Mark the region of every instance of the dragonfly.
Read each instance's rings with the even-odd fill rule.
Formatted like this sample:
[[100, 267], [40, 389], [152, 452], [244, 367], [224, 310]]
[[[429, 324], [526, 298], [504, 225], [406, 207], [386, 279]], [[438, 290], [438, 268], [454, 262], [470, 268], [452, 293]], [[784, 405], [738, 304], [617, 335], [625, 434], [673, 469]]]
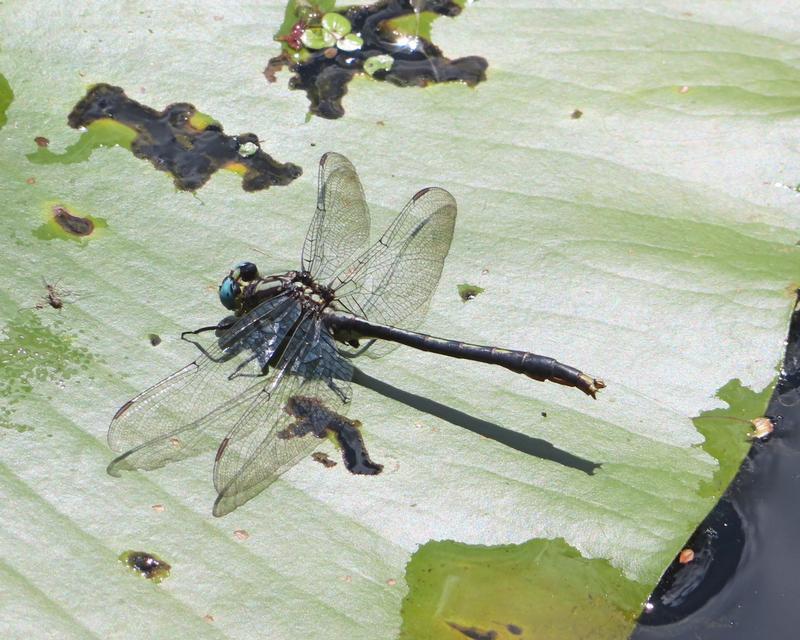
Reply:
[[[369, 247], [370, 216], [361, 182], [350, 160], [330, 151], [320, 159], [316, 210], [303, 245], [299, 269], [263, 276], [253, 262], [239, 262], [219, 285], [219, 302], [232, 313], [218, 324], [181, 334], [200, 348], [200, 357], [122, 405], [113, 418], [108, 433], [109, 446], [120, 454], [107, 467], [112, 476], [129, 469], [154, 469], [216, 448], [212, 480], [217, 494], [212, 513], [222, 517], [250, 500], [315, 449], [326, 436], [338, 441], [347, 470], [358, 475], [375, 475], [382, 467], [370, 459], [360, 431], [361, 424], [344, 416], [351, 399], [352, 359], [361, 355], [380, 357], [399, 344], [438, 354], [500, 366], [533, 379], [575, 387], [590, 397], [605, 386], [603, 381], [547, 356], [438, 338], [414, 331], [426, 314], [451, 244], [457, 212], [455, 197], [440, 187], [419, 190], [378, 240]], [[195, 336], [213, 329], [214, 341], [202, 345]]]

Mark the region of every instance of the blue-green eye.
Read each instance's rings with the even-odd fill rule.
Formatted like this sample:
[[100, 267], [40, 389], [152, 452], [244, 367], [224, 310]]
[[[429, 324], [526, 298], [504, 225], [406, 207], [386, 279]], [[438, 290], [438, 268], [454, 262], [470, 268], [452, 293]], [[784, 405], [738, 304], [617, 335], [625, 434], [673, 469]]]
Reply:
[[226, 276], [219, 287], [219, 298], [224, 307], [235, 312], [237, 309], [237, 301], [241, 290], [238, 284], [231, 276]]
[[238, 263], [234, 268], [234, 271], [238, 270], [240, 279], [245, 282], [250, 282], [254, 280], [258, 277], [258, 270], [256, 264], [246, 261]]

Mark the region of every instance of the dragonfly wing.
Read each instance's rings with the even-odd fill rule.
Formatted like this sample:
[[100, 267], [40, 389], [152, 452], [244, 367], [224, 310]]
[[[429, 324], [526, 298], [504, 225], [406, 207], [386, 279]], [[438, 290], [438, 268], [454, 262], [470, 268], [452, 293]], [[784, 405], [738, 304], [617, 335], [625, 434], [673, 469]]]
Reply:
[[151, 469], [160, 467], [170, 462], [195, 455], [216, 445], [230, 426], [230, 420], [253, 393], [268, 382], [263, 376], [264, 364], [270, 359], [300, 313], [295, 301], [287, 298], [267, 300], [229, 329], [212, 345], [200, 348], [204, 354], [190, 364], [159, 382], [123, 405], [117, 412], [109, 427], [108, 442], [111, 449], [122, 454], [109, 465], [109, 473], [116, 475], [119, 470], [135, 468]]
[[214, 483], [218, 493], [213, 512], [217, 516], [225, 515], [254, 497], [317, 447], [325, 433], [325, 421], [298, 432], [296, 418], [290, 414], [288, 408], [294, 397], [310, 397], [323, 406], [325, 411], [340, 413], [349, 401], [351, 368], [339, 355], [331, 338], [313, 317], [302, 320], [272, 382], [255, 397], [219, 447], [214, 468]]
[[116, 476], [123, 470], [143, 469], [148, 470], [159, 468], [169, 463], [188, 458], [212, 450], [235, 422], [250, 400], [261, 391], [268, 380], [260, 380], [226, 401], [218, 404], [220, 397], [215, 397], [213, 401], [214, 407], [199, 418], [185, 422], [177, 422], [178, 426], [166, 432], [127, 449], [107, 466], [109, 474]]
[[370, 228], [369, 213], [362, 187], [354, 167], [345, 157], [329, 151], [320, 160], [318, 184], [318, 199], [316, 211], [305, 240], [302, 255], [303, 270], [310, 272], [318, 282], [326, 282], [346, 264], [362, 251], [369, 240]]
[[377, 323], [414, 329], [424, 317], [440, 277], [443, 265], [451, 244], [457, 210], [455, 198], [442, 188], [426, 188], [417, 193], [398, 216], [377, 243], [339, 274], [332, 285], [336, 291], [337, 302], [348, 311]]

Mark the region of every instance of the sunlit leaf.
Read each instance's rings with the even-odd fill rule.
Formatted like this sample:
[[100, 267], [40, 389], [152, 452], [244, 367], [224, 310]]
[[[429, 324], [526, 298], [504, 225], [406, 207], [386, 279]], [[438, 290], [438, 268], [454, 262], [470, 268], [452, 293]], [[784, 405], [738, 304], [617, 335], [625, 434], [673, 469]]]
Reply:
[[[455, 84], [406, 89], [364, 78], [350, 83], [341, 120], [304, 119], [308, 100], [288, 87], [285, 72], [269, 85], [260, 73], [282, 46], [271, 39], [285, 17], [285, 4], [201, 2], [181, 11], [167, 2], [85, 3], [57, 12], [50, 3], [12, 0], [1, 5], [0, 99], [7, 121], [0, 131], [0, 182], [3, 232], [0, 236], [0, 501], [4, 628], [13, 637], [86, 637], [395, 639], [404, 626], [416, 640], [440, 631], [462, 639], [458, 626], [512, 634], [507, 625], [555, 624], [554, 638], [585, 627], [575, 617], [591, 595], [595, 637], [619, 638], [631, 627], [640, 601], [714, 503], [747, 448], [748, 421], [764, 415], [763, 399], [777, 372], [800, 267], [797, 213], [800, 154], [790, 133], [800, 112], [798, 18], [777, 3], [692, 4], [691, 10], [633, 2], [473, 3], [457, 19], [434, 22], [433, 39], [449, 56], [480, 55], [489, 61], [488, 79], [473, 89]], [[399, 348], [382, 359], [356, 362], [382, 392], [355, 386], [348, 417], [360, 421], [370, 456], [385, 467], [381, 475], [360, 478], [308, 458], [247, 505], [222, 519], [211, 516], [213, 453], [150, 472], [108, 476], [107, 424], [123, 401], [198, 356], [179, 332], [213, 324], [226, 315], [217, 298], [218, 283], [239, 260], [254, 260], [264, 273], [295, 269], [316, 201], [316, 163], [327, 149], [350, 157], [364, 184], [377, 235], [417, 190], [434, 184], [452, 192], [460, 206], [453, 244], [423, 332], [546, 354], [604, 378], [609, 386], [594, 401], [573, 390], [482, 366]], [[194, 194], [175, 190], [171, 177], [120, 146], [126, 138], [99, 131], [94, 151], [73, 147], [83, 135], [67, 125], [66, 116], [91, 84], [121, 85], [131, 97], [159, 111], [171, 103], [190, 102], [230, 132], [252, 131], [275, 156], [302, 165], [304, 174], [287, 187], [246, 194], [237, 174], [221, 171]], [[73, 243], [39, 233], [55, 202], [107, 226]], [[157, 585], [142, 579], [117, 560], [128, 549], [155, 553], [171, 565], [170, 578]], [[485, 585], [517, 585], [502, 607], [490, 608], [469, 585], [476, 576]], [[531, 593], [545, 593], [556, 584], [563, 627], [545, 607], [525, 608]], [[457, 583], [431, 564], [445, 540]], [[478, 283], [485, 291], [465, 305], [456, 293], [458, 283]], [[61, 309], [50, 307], [43, 278], [66, 292]], [[427, 627], [403, 616], [413, 607], [427, 615]], [[322, 30], [313, 52], [335, 44]], [[342, 455], [325, 441], [319, 449], [337, 462]], [[40, 163], [38, 159], [66, 154], [70, 162]], [[523, 623], [493, 612], [526, 615]], [[436, 579], [420, 582], [420, 566]]]

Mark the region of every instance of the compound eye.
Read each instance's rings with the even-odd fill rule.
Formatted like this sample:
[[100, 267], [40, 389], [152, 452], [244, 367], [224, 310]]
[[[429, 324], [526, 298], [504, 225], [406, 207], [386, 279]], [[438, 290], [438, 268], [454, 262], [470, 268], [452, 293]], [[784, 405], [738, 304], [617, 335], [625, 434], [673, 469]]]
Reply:
[[258, 268], [253, 262], [241, 262], [235, 266], [235, 270], [238, 270], [240, 279], [245, 282], [250, 282], [258, 278]]
[[238, 284], [231, 276], [226, 276], [219, 287], [219, 295], [220, 301], [224, 307], [232, 311], [236, 311], [238, 298], [241, 292], [241, 290]]

